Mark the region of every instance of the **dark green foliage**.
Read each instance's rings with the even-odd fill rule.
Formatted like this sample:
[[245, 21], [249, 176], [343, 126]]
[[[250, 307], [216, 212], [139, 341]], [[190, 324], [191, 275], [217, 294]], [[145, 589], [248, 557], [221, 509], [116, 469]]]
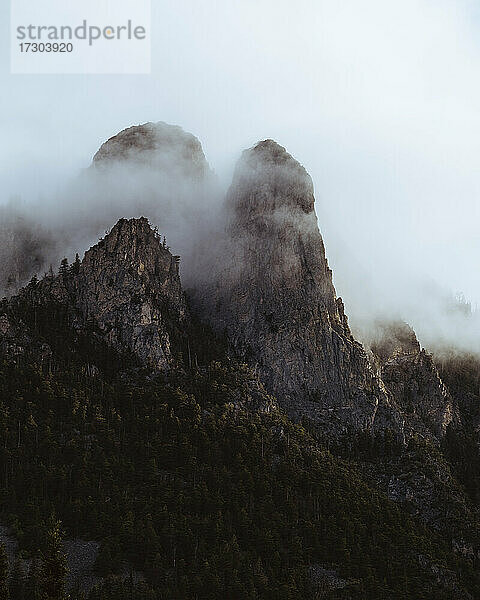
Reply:
[[0, 598], [3, 600], [9, 600], [9, 588], [8, 584], [9, 568], [8, 559], [4, 545], [0, 543]]
[[[455, 568], [447, 548], [432, 534], [367, 485], [351, 465], [314, 446], [306, 433], [278, 413], [254, 414], [235, 408], [231, 401], [236, 390], [243, 387], [248, 372], [216, 364], [181, 380], [110, 383], [78, 373], [63, 371], [55, 376], [30, 368], [0, 370], [0, 390], [11, 406], [0, 408], [1, 465], [2, 503], [24, 546], [32, 550], [45, 544], [39, 532], [47, 523], [53, 505], [73, 536], [105, 540], [98, 566], [103, 574], [116, 571], [122, 561], [128, 561], [162, 592], [161, 598], [302, 598], [306, 588], [306, 575], [310, 563], [338, 564], [343, 577], [360, 580], [356, 597], [378, 597], [387, 592], [391, 598], [408, 598], [403, 589], [406, 572], [412, 597], [440, 597], [438, 590], [426, 596], [429, 585], [415, 555], [422, 554]], [[58, 561], [58, 532], [53, 531], [45, 556], [53, 567], [41, 570], [54, 578], [63, 573]], [[20, 424], [20, 442], [18, 446], [18, 420]]]
[[74, 262], [71, 266], [71, 271], [73, 275], [78, 275], [80, 268], [81, 263], [80, 258], [78, 253], [76, 253]]
[[[115, 356], [97, 339], [93, 322], [85, 333], [71, 331], [69, 310], [53, 304], [37, 306], [36, 315], [20, 299], [11, 309], [16, 319], [22, 317], [36, 332], [35, 343], [47, 341], [56, 358], [36, 358], [27, 354], [0, 363], [0, 518], [12, 526], [24, 549], [33, 553], [42, 549], [42, 564], [33, 564], [26, 582], [26, 597], [33, 600], [61, 600], [65, 569], [58, 521], [51, 522], [52, 512], [60, 518], [69, 536], [102, 541], [96, 570], [107, 579], [90, 593], [90, 600], [216, 600], [289, 600], [322, 597], [309, 576], [313, 564], [334, 568], [348, 587], [327, 593], [330, 599], [446, 599], [451, 597], [421, 562], [452, 570], [475, 598], [480, 592], [472, 561], [456, 559], [448, 542], [410, 516], [364, 480], [353, 461], [334, 456], [301, 427], [293, 424], [280, 411], [260, 412], [250, 405], [252, 372], [224, 358], [209, 362], [214, 355], [223, 355], [222, 347], [199, 323], [189, 338], [190, 357], [183, 351], [183, 366], [155, 379], [142, 372], [131, 358]], [[130, 569], [146, 578], [144, 582], [120, 574]], [[387, 438], [379, 446], [389, 453], [397, 451]], [[374, 451], [365, 441], [365, 453]]]
[[160, 600], [163, 596], [160, 592], [155, 590], [145, 582], [137, 583], [133, 582], [130, 578], [109, 577], [105, 581], [94, 588], [88, 596], [88, 600]]
[[60, 265], [59, 271], [59, 275], [60, 275], [64, 278], [68, 275], [69, 271], [68, 261], [67, 258], [63, 258]]
[[40, 584], [42, 600], [64, 600], [65, 596], [65, 577], [67, 572], [66, 561], [62, 548], [62, 538], [61, 525], [59, 521], [52, 517], [49, 523], [45, 541], [43, 545], [44, 549], [42, 555], [40, 578]]
[[444, 450], [455, 470], [457, 476], [463, 484], [473, 502], [480, 506], [480, 458], [479, 433], [476, 427], [480, 420], [480, 360], [477, 356], [465, 353], [461, 354], [446, 353], [438, 361], [438, 367], [442, 378], [458, 404], [462, 420], [462, 430], [450, 426], [444, 443]]
[[26, 600], [42, 600], [41, 595], [41, 565], [39, 559], [35, 558], [32, 562], [25, 582], [25, 596]]
[[10, 593], [10, 600], [25, 600], [25, 573], [21, 561], [17, 558], [14, 563], [10, 575], [9, 587]]

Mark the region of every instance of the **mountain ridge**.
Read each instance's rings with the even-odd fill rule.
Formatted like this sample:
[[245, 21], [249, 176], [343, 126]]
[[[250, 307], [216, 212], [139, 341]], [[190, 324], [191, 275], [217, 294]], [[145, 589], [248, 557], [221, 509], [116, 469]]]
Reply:
[[[352, 336], [341, 298], [337, 298], [314, 208], [313, 184], [306, 170], [280, 144], [266, 139], [242, 154], [225, 201], [226, 223], [222, 238], [205, 249], [214, 256], [195, 291], [184, 291], [178, 261], [146, 217], [120, 218], [111, 230], [71, 265], [66, 260], [39, 280], [34, 278], [16, 295], [0, 301], [0, 433], [4, 439], [0, 485], [7, 509], [0, 515], [14, 529], [24, 547], [33, 552], [43, 542], [35, 531], [44, 527], [53, 505], [73, 535], [87, 535], [102, 542], [97, 565], [104, 579], [91, 598], [103, 600], [127, 583], [108, 583], [114, 565], [126, 560], [147, 579], [137, 597], [210, 599], [212, 589], [220, 597], [285, 600], [292, 598], [400, 598], [474, 599], [480, 590], [474, 571], [480, 559], [478, 493], [480, 466], [474, 459], [478, 453], [476, 363], [438, 361], [422, 349], [412, 329], [400, 321], [380, 324], [372, 346], [366, 349]], [[151, 127], [140, 126], [120, 133], [102, 147], [110, 162], [145, 167], [157, 156]], [[29, 481], [37, 509], [20, 500]], [[139, 155], [131, 161], [130, 150], [139, 146]]]

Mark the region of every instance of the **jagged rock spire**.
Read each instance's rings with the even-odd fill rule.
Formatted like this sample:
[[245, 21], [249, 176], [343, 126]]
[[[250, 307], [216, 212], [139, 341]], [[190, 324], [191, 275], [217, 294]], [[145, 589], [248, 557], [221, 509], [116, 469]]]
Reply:
[[363, 347], [351, 336], [341, 301], [336, 296], [315, 214], [312, 181], [305, 169], [281, 146], [271, 140], [266, 140], [244, 152], [237, 166], [226, 204], [231, 217], [228, 224], [229, 253], [218, 280], [213, 321], [219, 329], [225, 329], [239, 355], [258, 368], [261, 378], [289, 412], [298, 418], [309, 418], [336, 431], [391, 429], [398, 438], [402, 438], [402, 420], [381, 382], [373, 373]]
[[130, 351], [145, 365], [158, 369], [167, 369], [172, 360], [171, 338], [173, 329], [187, 325], [187, 311], [178, 271], [178, 257], [173, 255], [166, 249], [146, 218], [133, 219], [120, 219], [107, 236], [85, 253], [76, 284], [77, 305], [85, 319], [92, 318], [104, 334], [106, 341], [119, 352]]
[[384, 384], [393, 396], [397, 405], [405, 416], [407, 434], [414, 432], [436, 443], [445, 435], [448, 426], [458, 427], [460, 418], [457, 406], [440, 377], [432, 357], [420, 345], [412, 328], [402, 321], [385, 321], [376, 323], [375, 338], [371, 344], [371, 348]]

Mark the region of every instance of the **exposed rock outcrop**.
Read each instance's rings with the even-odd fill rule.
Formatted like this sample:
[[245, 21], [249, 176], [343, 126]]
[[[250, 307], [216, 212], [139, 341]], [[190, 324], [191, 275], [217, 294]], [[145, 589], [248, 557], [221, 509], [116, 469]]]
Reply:
[[[4, 306], [7, 312], [0, 311], [0, 347], [10, 356], [20, 355], [31, 347], [37, 311], [42, 312], [43, 307], [54, 306], [63, 319], [65, 326], [77, 332], [74, 337], [95, 334], [98, 339], [121, 355], [130, 354], [136, 357], [140, 364], [156, 370], [167, 370], [172, 364], [190, 324], [186, 303], [179, 276], [179, 257], [172, 255], [146, 218], [121, 219], [106, 236], [86, 252], [83, 261], [62, 268], [56, 277], [52, 273], [37, 283], [32, 283]], [[26, 302], [31, 306], [32, 323], [26, 324], [16, 319], [16, 306]], [[37, 344], [34, 349], [37, 356], [51, 355], [49, 347]], [[73, 334], [64, 331], [65, 339]]]
[[336, 296], [314, 210], [313, 184], [305, 169], [280, 146], [272, 140], [265, 140], [243, 153], [227, 197], [227, 211], [231, 216], [227, 230], [228, 242], [224, 266], [218, 276], [210, 317], [218, 329], [225, 330], [237, 353], [249, 363], [256, 366], [261, 379], [289, 413], [298, 419], [307, 418], [327, 427], [330, 432], [345, 433], [350, 430], [391, 431], [399, 438], [403, 437], [402, 419], [382, 383], [372, 371], [364, 349], [351, 335], [341, 299]]
[[406, 427], [409, 432], [414, 432], [432, 440], [439, 440], [445, 435], [447, 427], [459, 421], [458, 411], [452, 398], [440, 377], [431, 355], [421, 348], [413, 330], [407, 324], [400, 322], [378, 323], [376, 339], [371, 347], [377, 362], [382, 380], [395, 399], [395, 401], [406, 417]]
[[442, 378], [458, 407], [462, 423], [471, 436], [476, 441], [470, 460], [480, 461], [480, 355], [468, 353], [449, 348], [444, 348], [436, 350], [435, 357], [436, 365]]
[[180, 128], [163, 122], [153, 123], [149, 122], [144, 124], [130, 127], [120, 132], [105, 142], [94, 156], [92, 167], [97, 168], [103, 168], [120, 163], [127, 163], [133, 166], [146, 166], [158, 171], [163, 171], [171, 176], [178, 175], [188, 178], [200, 180], [210, 173], [200, 142], [196, 137]]
[[131, 220], [121, 219], [107, 236], [87, 252], [80, 266], [76, 284], [77, 306], [85, 319], [93, 318], [104, 334], [107, 343], [118, 351], [127, 349], [134, 353], [143, 363], [151, 367], [162, 369], [167, 367], [172, 359], [171, 344], [172, 333], [186, 323], [186, 304], [179, 277], [179, 257], [171, 254], [145, 218]]
[[[408, 416], [407, 430], [439, 440], [456, 416], [451, 397], [439, 377], [431, 357], [422, 351], [412, 330], [398, 326], [385, 329], [373, 349], [378, 373], [373, 370], [362, 346], [352, 337], [341, 301], [336, 295], [314, 209], [313, 183], [307, 172], [285, 149], [272, 140], [265, 140], [243, 153], [226, 199], [224, 214], [228, 216], [227, 238], [217, 251], [214, 289], [205, 314], [219, 331], [226, 331], [232, 347], [246, 362], [257, 368], [261, 380], [295, 419], [309, 418], [330, 432], [347, 433], [351, 430], [383, 431], [390, 429], [398, 439], [404, 439], [403, 412]], [[60, 302], [69, 303], [73, 294], [75, 306], [84, 319], [94, 319], [108, 344], [118, 351], [129, 350], [149, 367], [165, 369], [172, 359], [171, 338], [180, 335], [186, 310], [178, 272], [178, 260], [163, 246], [145, 219], [120, 220], [110, 234], [87, 252], [73, 284], [51, 279], [42, 285]], [[212, 249], [204, 222], [206, 212], [201, 204], [189, 206], [188, 217], [181, 215], [183, 198], [194, 190], [207, 190], [211, 172], [198, 139], [180, 128], [159, 122], [127, 128], [105, 142], [95, 155], [87, 176], [104, 191], [114, 184], [125, 186], [133, 173], [136, 182], [147, 182], [134, 192], [131, 201], [138, 211], [150, 192], [150, 209], [158, 201], [156, 216], [167, 223], [188, 218], [202, 233], [194, 243], [173, 239], [174, 247], [186, 255], [190, 281], [209, 280]], [[26, 277], [28, 269], [17, 278], [16, 285]]]

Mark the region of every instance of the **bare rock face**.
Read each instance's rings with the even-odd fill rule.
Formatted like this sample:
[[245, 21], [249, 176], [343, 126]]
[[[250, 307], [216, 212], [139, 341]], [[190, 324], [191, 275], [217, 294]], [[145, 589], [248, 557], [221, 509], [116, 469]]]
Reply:
[[382, 431], [390, 428], [398, 438], [403, 438], [402, 419], [382, 383], [372, 371], [364, 349], [351, 335], [341, 300], [336, 295], [314, 209], [313, 184], [305, 169], [280, 146], [272, 140], [265, 140], [243, 153], [226, 200], [227, 210], [231, 216], [227, 229], [226, 267], [218, 275], [212, 320], [217, 328], [226, 331], [236, 351], [247, 362], [257, 367], [260, 376], [267, 388], [294, 417], [310, 419], [338, 433], [363, 430]]
[[85, 319], [93, 319], [101, 330], [107, 343], [119, 352], [129, 350], [145, 364], [153, 368], [166, 369], [172, 360], [171, 339], [176, 329], [187, 322], [187, 313], [178, 270], [179, 257], [172, 255], [149, 224], [146, 218], [125, 220], [121, 219], [107, 236], [87, 252], [80, 266], [76, 282], [77, 306]]
[[418, 433], [431, 440], [439, 440], [445, 435], [448, 425], [458, 422], [459, 418], [453, 399], [441, 379], [431, 356], [421, 349], [414, 332], [407, 324], [400, 322], [378, 324], [377, 338], [372, 345], [372, 350], [378, 362], [382, 379], [406, 418], [407, 430]]
[[459, 411], [461, 421], [472, 442], [470, 461], [480, 461], [480, 358], [478, 354], [462, 352], [450, 347], [436, 349], [435, 361], [441, 377], [450, 392]]
[[371, 348], [375, 355], [380, 361], [385, 362], [393, 358], [404, 356], [413, 356], [418, 354], [422, 350], [413, 329], [404, 322], [394, 321], [396, 322], [378, 322], [373, 340], [371, 342]]
[[118, 133], [103, 144], [93, 158], [93, 166], [99, 168], [122, 162], [146, 166], [163, 171], [173, 171], [184, 176], [192, 178], [200, 178], [210, 172], [200, 142], [196, 137], [180, 128], [163, 122], [149, 123], [130, 127]]
[[[98, 342], [110, 347], [120, 355], [129, 354], [137, 358], [138, 363], [155, 370], [165, 370], [175, 366], [175, 357], [181, 346], [191, 323], [179, 275], [179, 257], [172, 254], [145, 217], [136, 219], [120, 219], [107, 235], [85, 253], [83, 261], [78, 260], [69, 267], [66, 263], [55, 276], [53, 270], [39, 282], [33, 281], [16, 296], [3, 303], [5, 313], [0, 309], [0, 349], [11, 357], [32, 351], [40, 358], [52, 354], [48, 347], [33, 347], [36, 312], [47, 306], [58, 313], [64, 327], [72, 330], [73, 337], [93, 335]], [[31, 306], [33, 323], [24, 323], [17, 318], [17, 306], [26, 302]], [[70, 335], [65, 331], [66, 339]]]

